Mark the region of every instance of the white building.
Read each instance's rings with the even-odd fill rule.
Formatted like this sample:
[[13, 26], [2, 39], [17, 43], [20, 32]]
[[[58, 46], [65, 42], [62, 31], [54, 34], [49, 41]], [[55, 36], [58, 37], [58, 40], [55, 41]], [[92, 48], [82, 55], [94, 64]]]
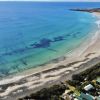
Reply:
[[88, 85], [84, 87], [84, 90], [88, 91], [94, 88], [91, 84], [88, 84]]

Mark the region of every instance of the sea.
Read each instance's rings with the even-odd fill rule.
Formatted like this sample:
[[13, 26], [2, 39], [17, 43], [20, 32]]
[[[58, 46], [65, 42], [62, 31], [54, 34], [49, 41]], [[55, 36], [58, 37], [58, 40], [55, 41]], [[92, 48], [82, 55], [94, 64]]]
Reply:
[[26, 1], [28, 2], [0, 2], [0, 77], [4, 77], [27, 70], [31, 68], [42, 67], [41, 65], [46, 63], [54, 59], [56, 59], [62, 56], [67, 55], [80, 46], [84, 42], [92, 35], [97, 31], [97, 23], [96, 25], [97, 18], [91, 14], [86, 12], [82, 12], [72, 11], [69, 9], [76, 8], [98, 8], [100, 5], [100, 3], [72, 2], [30, 2]]

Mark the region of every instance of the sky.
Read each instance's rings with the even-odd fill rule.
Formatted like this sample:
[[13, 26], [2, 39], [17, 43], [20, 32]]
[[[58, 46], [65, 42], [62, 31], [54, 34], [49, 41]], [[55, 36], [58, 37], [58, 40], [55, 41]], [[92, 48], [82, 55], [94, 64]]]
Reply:
[[59, 2], [64, 1], [100, 1], [100, 0], [32, 0], [35, 1], [61, 1]]
[[93, 2], [98, 1], [100, 1], [100, 0], [31, 0], [34, 1], [60, 1], [58, 2], [67, 1], [91, 1], [89, 2], [95, 1]]
[[100, 0], [0, 0], [1, 1], [41, 1], [54, 2], [65, 2], [70, 1], [68, 2], [73, 1], [74, 2], [75, 1], [84, 2], [88, 1], [86, 2], [100, 2]]

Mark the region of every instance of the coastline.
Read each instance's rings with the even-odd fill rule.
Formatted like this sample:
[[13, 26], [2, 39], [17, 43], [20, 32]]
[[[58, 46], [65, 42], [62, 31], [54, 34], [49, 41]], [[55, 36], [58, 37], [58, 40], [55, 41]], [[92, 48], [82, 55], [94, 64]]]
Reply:
[[[9, 95], [13, 92], [13, 96], [14, 95], [17, 93], [21, 93], [21, 89], [23, 91], [21, 88], [24, 88], [29, 90], [29, 91], [37, 87], [38, 88], [44, 85], [45, 84], [49, 84], [54, 82], [58, 80], [61, 81], [61, 77], [64, 76], [64, 77], [71, 74], [80, 69], [80, 66], [87, 63], [95, 58], [99, 57], [100, 55], [99, 48], [100, 50], [100, 34], [99, 32], [100, 30], [98, 30], [93, 37], [85, 42], [71, 54], [72, 55], [62, 57], [55, 60], [54, 60], [48, 64], [41, 65], [45, 67], [39, 67], [35, 69], [30, 69], [21, 73], [16, 74], [16, 76], [11, 79], [5, 79], [0, 81], [0, 86], [7, 86], [7, 87], [3, 93], [0, 93], [0, 97], [4, 97], [3, 98]], [[97, 22], [98, 28], [100, 28], [100, 21]], [[10, 85], [13, 83], [15, 85]], [[17, 91], [19, 91], [20, 89], [20, 92]], [[94, 12], [93, 14], [95, 14]], [[69, 78], [71, 78], [70, 76]], [[98, 18], [98, 15], [97, 16]], [[16, 91], [18, 92], [15, 92]]]
[[[51, 69], [61, 65], [66, 65], [70, 63], [76, 62], [78, 59], [79, 61], [79, 56], [81, 59], [80, 60], [83, 60], [86, 54], [87, 55], [89, 55], [87, 54], [91, 52], [86, 52], [91, 50], [86, 50], [93, 47], [92, 45], [96, 43], [97, 40], [100, 40], [98, 38], [100, 33], [98, 31], [94, 33], [93, 32], [92, 36], [91, 36], [83, 43], [77, 48], [70, 52], [68, 53], [70, 54], [65, 54], [65, 55], [58, 58], [52, 60], [39, 66], [39, 67], [26, 70], [20, 73], [17, 73], [16, 76], [19, 76], [29, 74], [27, 75], [31, 74], [30, 75], [34, 73], [40, 73], [42, 71]], [[100, 21], [99, 21], [95, 23], [98, 24], [96, 25], [100, 24]], [[92, 50], [91, 53], [93, 52], [95, 54]]]

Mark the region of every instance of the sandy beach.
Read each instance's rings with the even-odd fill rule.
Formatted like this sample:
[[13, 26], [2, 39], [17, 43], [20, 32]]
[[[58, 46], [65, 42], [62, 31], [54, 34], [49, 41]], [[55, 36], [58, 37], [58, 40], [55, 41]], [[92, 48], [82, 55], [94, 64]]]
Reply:
[[[45, 86], [49, 86], [59, 82], [64, 81], [68, 79], [71, 79], [71, 76], [76, 73], [78, 73], [82, 71], [91, 67], [97, 63], [100, 62], [100, 21], [99, 19], [96, 23], [98, 27], [98, 28], [97, 32], [93, 33], [94, 35], [84, 43], [78, 48], [71, 53], [71, 54], [63, 56], [57, 59], [55, 59], [46, 64], [43, 65], [39, 67], [27, 70], [21, 73], [16, 74], [14, 77], [10, 76], [9, 78], [1, 80], [0, 83], [0, 100], [16, 100], [13, 98], [21, 97], [32, 92], [33, 92], [32, 90], [34, 89], [34, 92], [37, 91]], [[99, 18], [100, 18], [100, 14], [94, 13], [92, 14]]]

